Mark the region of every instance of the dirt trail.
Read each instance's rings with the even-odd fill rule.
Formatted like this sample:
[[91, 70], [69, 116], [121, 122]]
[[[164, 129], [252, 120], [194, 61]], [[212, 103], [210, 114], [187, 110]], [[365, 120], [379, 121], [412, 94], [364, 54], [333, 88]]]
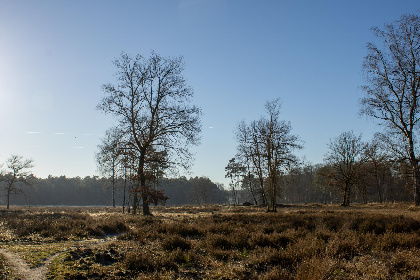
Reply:
[[46, 275], [48, 271], [48, 268], [51, 263], [61, 252], [55, 254], [46, 259], [43, 264], [39, 266], [34, 268], [30, 268], [28, 264], [18, 255], [10, 252], [4, 249], [0, 249], [0, 253], [6, 258], [6, 260], [11, 266], [14, 272], [25, 280], [39, 280], [46, 279]]
[[74, 242], [73, 246], [69, 246], [64, 250], [56, 253], [47, 258], [40, 266], [34, 268], [30, 268], [23, 258], [18, 255], [7, 250], [3, 248], [0, 248], [0, 252], [5, 258], [7, 263], [10, 265], [14, 272], [16, 274], [24, 280], [45, 280], [47, 275], [49, 266], [55, 258], [64, 252], [71, 249], [74, 245], [78, 244], [82, 244], [82, 246], [96, 246], [104, 244], [112, 241], [116, 239], [115, 237], [107, 238], [102, 239], [94, 239], [79, 241]]

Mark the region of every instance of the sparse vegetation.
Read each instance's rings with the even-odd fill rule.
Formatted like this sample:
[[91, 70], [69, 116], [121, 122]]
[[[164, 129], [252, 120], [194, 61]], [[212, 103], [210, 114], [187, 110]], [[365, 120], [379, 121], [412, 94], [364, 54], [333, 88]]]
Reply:
[[[415, 279], [420, 276], [420, 212], [411, 210], [405, 203], [385, 205], [359, 205], [348, 208], [317, 205], [299, 205], [279, 208], [279, 213], [264, 213], [264, 208], [254, 207], [201, 206], [169, 207], [157, 207], [153, 209], [155, 216], [151, 217], [122, 215], [109, 209], [73, 208], [68, 210], [39, 208], [21, 209], [11, 212], [1, 212], [3, 222], [0, 247], [18, 254], [32, 267], [38, 266], [48, 257], [59, 252], [49, 269], [48, 279], [349, 279], [353, 278], [376, 279]], [[3, 257], [0, 261], [3, 279], [7, 279], [12, 271]], [[106, 242], [101, 239], [110, 234], [118, 237]]]

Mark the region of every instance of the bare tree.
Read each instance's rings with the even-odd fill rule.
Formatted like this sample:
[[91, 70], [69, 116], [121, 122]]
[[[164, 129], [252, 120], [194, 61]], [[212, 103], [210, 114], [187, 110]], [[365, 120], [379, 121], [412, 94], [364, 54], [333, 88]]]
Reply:
[[31, 174], [28, 170], [33, 167], [33, 160], [30, 159], [24, 160], [22, 156], [15, 155], [11, 155], [6, 162], [6, 169], [2, 178], [7, 198], [7, 210], [10, 206], [10, 199], [11, 195], [16, 194], [20, 194], [23, 192], [21, 188], [22, 185], [29, 185], [30, 183], [28, 180]]
[[420, 206], [420, 168], [418, 154], [419, 122], [420, 118], [419, 111], [420, 65], [420, 18], [416, 15], [404, 15], [398, 20], [391, 24], [386, 24], [384, 30], [373, 28], [373, 32], [382, 43], [382, 48], [372, 43], [367, 44], [368, 53], [363, 64], [366, 74], [367, 84], [364, 88], [366, 95], [361, 101], [361, 112], [380, 121], [381, 125], [385, 126], [387, 136], [391, 139], [397, 139], [401, 141], [395, 154], [399, 159], [407, 161], [411, 166], [413, 178], [415, 205]]
[[376, 133], [371, 142], [367, 143], [365, 151], [366, 155], [367, 163], [367, 173], [373, 177], [374, 184], [377, 191], [379, 201], [381, 204], [384, 200], [384, 186], [386, 182], [385, 178], [390, 169], [389, 157], [384, 149], [384, 144], [381, 140], [381, 135]]
[[291, 163], [295, 162], [298, 159], [294, 156], [293, 151], [302, 147], [299, 143], [299, 138], [295, 135], [291, 134], [291, 127], [290, 123], [279, 119], [280, 111], [280, 101], [277, 99], [271, 102], [267, 102], [265, 107], [268, 116], [260, 118], [258, 121], [253, 121], [248, 127], [243, 121], [239, 126], [237, 131], [238, 149], [238, 157], [247, 164], [251, 164], [254, 173], [259, 180], [262, 195], [263, 203], [267, 205], [267, 211], [272, 212], [276, 211], [278, 191], [280, 186], [280, 178], [287, 170]]
[[[266, 204], [265, 194], [264, 187], [264, 182], [261, 170], [261, 155], [258, 151], [258, 142], [255, 142], [256, 146], [253, 145], [252, 133], [249, 127], [248, 127], [243, 120], [238, 126], [236, 133], [236, 138], [238, 142], [237, 153], [237, 158], [245, 168], [245, 172], [244, 176], [242, 184], [243, 188], [247, 189], [251, 194], [255, 204], [257, 205], [258, 201], [256, 196], [258, 191], [261, 195], [263, 205]], [[257, 176], [258, 180], [257, 181], [255, 175]], [[259, 190], [258, 187], [258, 182], [259, 184]]]
[[330, 141], [328, 153], [326, 155], [325, 160], [332, 168], [333, 172], [334, 170], [336, 186], [342, 189], [343, 197], [342, 206], [349, 206], [352, 188], [357, 182], [358, 171], [365, 161], [365, 150], [366, 144], [361, 139], [361, 134], [357, 138], [352, 131], [341, 133], [337, 138]]
[[[127, 54], [123, 53], [120, 58], [115, 60], [114, 64], [117, 68], [117, 85], [107, 84], [102, 87], [107, 95], [97, 107], [107, 113], [113, 114], [118, 118], [119, 126], [128, 132], [131, 140], [128, 144], [138, 152], [137, 171], [137, 184], [136, 191], [140, 193], [143, 200], [143, 214], [150, 215], [148, 194], [150, 187], [146, 185], [146, 168], [148, 156], [152, 153], [167, 152], [167, 164], [171, 166], [180, 166], [188, 169], [192, 156], [188, 149], [189, 145], [198, 145], [201, 126], [200, 118], [201, 112], [199, 108], [189, 103], [193, 95], [193, 90], [187, 85], [182, 73], [184, 67], [183, 58], [164, 58], [154, 52], [147, 60], [139, 55], [134, 58]], [[133, 213], [136, 214], [137, 195], [134, 195], [133, 208]]]
[[280, 102], [279, 99], [266, 103], [266, 111], [268, 114], [268, 118], [261, 118], [258, 125], [261, 143], [264, 143], [264, 154], [266, 161], [268, 179], [267, 184], [270, 202], [267, 206], [267, 212], [276, 212], [277, 199], [280, 180], [280, 176], [286, 171], [290, 164], [296, 162], [297, 158], [294, 156], [293, 151], [302, 147], [299, 143], [299, 138], [295, 135], [291, 134], [291, 126], [289, 122], [279, 120], [280, 110]]
[[121, 169], [123, 154], [122, 146], [124, 145], [122, 141], [123, 133], [119, 128], [115, 127], [106, 131], [105, 136], [101, 141], [101, 145], [98, 145], [99, 150], [96, 156], [97, 161], [100, 172], [104, 175], [111, 177], [112, 201], [113, 208], [115, 205], [115, 199], [116, 181], [118, 173]]
[[267, 175], [265, 151], [265, 142], [261, 140], [260, 121], [252, 121], [248, 126], [243, 120], [239, 125], [236, 132], [236, 137], [238, 142], [237, 153], [237, 158], [241, 161], [242, 165], [247, 166], [248, 171], [248, 177], [250, 177], [250, 173], [254, 174], [258, 178], [259, 186], [258, 192], [260, 193], [263, 206], [264, 205], [268, 205], [268, 200], [266, 190], [266, 186], [265, 179]]
[[225, 173], [226, 171], [225, 178], [230, 178], [230, 182], [229, 185], [231, 186], [234, 206], [238, 204], [239, 204], [238, 189], [239, 186], [241, 181], [241, 177], [243, 177], [245, 170], [244, 166], [239, 162], [237, 162], [235, 158], [233, 158], [229, 160], [228, 164], [225, 168]]

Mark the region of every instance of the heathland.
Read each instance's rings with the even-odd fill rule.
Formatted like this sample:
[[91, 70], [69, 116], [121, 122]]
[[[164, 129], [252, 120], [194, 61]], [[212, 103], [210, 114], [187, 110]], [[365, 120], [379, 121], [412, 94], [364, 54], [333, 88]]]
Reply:
[[105, 207], [15, 207], [8, 211], [0, 208], [0, 279], [96, 279], [420, 279], [420, 209], [400, 203], [396, 204], [370, 204], [345, 207], [316, 204], [304, 205], [282, 205], [276, 213], [265, 213], [265, 208], [254, 206], [206, 206], [152, 207], [153, 216], [122, 214], [118, 208]]

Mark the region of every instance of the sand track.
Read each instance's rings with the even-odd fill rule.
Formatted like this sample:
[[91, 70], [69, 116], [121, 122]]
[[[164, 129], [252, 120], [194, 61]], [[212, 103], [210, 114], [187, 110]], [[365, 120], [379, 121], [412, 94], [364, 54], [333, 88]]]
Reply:
[[50, 256], [40, 265], [31, 269], [22, 257], [3, 248], [0, 248], [0, 252], [5, 258], [8, 265], [10, 265], [14, 273], [19, 276], [23, 280], [42, 280], [46, 279], [49, 267], [53, 260], [61, 254], [75, 247], [75, 245], [80, 246], [86, 246], [86, 247], [102, 245], [115, 240], [117, 236], [100, 239], [92, 239], [80, 241], [75, 241], [71, 246], [67, 246], [67, 248]]
[[18, 255], [10, 252], [4, 249], [0, 249], [0, 253], [6, 258], [6, 262], [11, 266], [14, 272], [24, 280], [39, 280], [46, 279], [47, 271], [48, 273], [48, 268], [51, 263], [56, 257], [63, 252], [59, 252], [49, 257], [39, 266], [34, 268], [30, 268], [28, 264]]

